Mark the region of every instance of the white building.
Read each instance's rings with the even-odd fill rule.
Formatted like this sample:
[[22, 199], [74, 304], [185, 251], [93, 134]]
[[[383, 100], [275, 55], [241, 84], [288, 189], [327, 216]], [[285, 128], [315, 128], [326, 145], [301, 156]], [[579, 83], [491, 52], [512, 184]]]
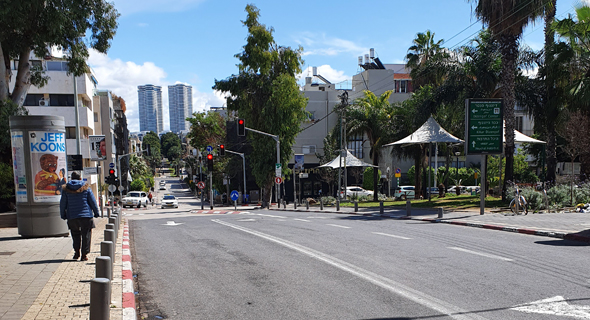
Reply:
[[184, 84], [175, 84], [177, 85], [168, 86], [169, 104], [170, 127], [170, 131], [176, 133], [185, 130], [189, 130], [190, 126], [190, 122], [185, 120], [190, 117], [191, 117], [193, 112], [192, 95], [192, 87]]
[[138, 101], [139, 109], [140, 131], [152, 131], [156, 133], [159, 133], [163, 131], [162, 95], [161, 91], [161, 87], [149, 84], [138, 86]]

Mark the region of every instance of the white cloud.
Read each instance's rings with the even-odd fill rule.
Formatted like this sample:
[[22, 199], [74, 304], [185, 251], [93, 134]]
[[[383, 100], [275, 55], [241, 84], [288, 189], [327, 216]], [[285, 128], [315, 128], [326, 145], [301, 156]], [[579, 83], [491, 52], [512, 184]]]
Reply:
[[355, 56], [363, 55], [370, 52], [368, 48], [358, 45], [352, 41], [343, 39], [326, 36], [326, 33], [316, 33], [306, 32], [297, 35], [295, 41], [299, 44], [303, 45], [305, 50], [303, 53], [304, 56], [311, 55], [315, 55], [334, 56], [342, 53], [346, 53]]
[[[346, 81], [351, 81], [352, 77], [344, 74], [344, 71], [341, 71], [334, 69], [329, 65], [322, 65], [317, 67], [317, 73], [332, 83], [338, 83]], [[312, 77], [313, 75], [312, 67], [308, 67], [300, 74], [298, 76], [299, 79], [303, 79], [306, 77]]]
[[[120, 59], [112, 59], [107, 55], [91, 50], [88, 62], [92, 69], [98, 82], [98, 89], [111, 91], [125, 100], [127, 108], [126, 114], [129, 130], [132, 132], [139, 131], [139, 119], [137, 87], [140, 85], [150, 84], [162, 86], [163, 122], [165, 131], [169, 129], [168, 86], [176, 83], [191, 84], [184, 82], [177, 81], [173, 82], [168, 80], [166, 72], [160, 67], [151, 62], [145, 62], [140, 65], [130, 61], [125, 62]], [[208, 109], [212, 106], [223, 106], [225, 102], [223, 95], [218, 92], [203, 93], [198, 91], [193, 88], [193, 111], [196, 112]]]
[[123, 15], [128, 15], [139, 12], [177, 12], [186, 10], [197, 6], [206, 0], [177, 0], [173, 1], [161, 0], [142, 0], [140, 4], [134, 0], [114, 0], [115, 8]]

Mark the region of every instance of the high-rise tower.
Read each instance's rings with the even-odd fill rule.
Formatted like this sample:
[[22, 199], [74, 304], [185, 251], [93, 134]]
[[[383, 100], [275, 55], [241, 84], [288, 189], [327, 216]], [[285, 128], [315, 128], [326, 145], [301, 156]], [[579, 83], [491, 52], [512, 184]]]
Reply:
[[191, 117], [193, 111], [192, 108], [192, 87], [184, 84], [175, 84], [177, 85], [168, 86], [169, 104], [170, 126], [170, 131], [176, 133], [185, 130], [189, 130], [190, 123], [185, 119]]
[[161, 87], [149, 84], [141, 86], [138, 86], [138, 101], [139, 109], [140, 131], [154, 131], [155, 133], [159, 133], [163, 131], [162, 99]]

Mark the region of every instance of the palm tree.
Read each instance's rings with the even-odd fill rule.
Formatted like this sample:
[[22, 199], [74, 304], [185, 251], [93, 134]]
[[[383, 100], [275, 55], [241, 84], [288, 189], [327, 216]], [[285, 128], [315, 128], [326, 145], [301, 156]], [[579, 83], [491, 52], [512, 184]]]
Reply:
[[[443, 42], [442, 39], [435, 42], [434, 37], [435, 34], [429, 30], [424, 33], [418, 33], [412, 42], [413, 44], [408, 50], [406, 57], [406, 67], [411, 69], [410, 75], [411, 75], [413, 84], [417, 88], [429, 84], [438, 85], [442, 79], [441, 68], [436, 63], [442, 61], [446, 56], [445, 52], [441, 46]], [[432, 65], [433, 60], [436, 64]]]
[[[391, 112], [391, 106], [388, 100], [393, 91], [389, 90], [378, 97], [370, 91], [364, 91], [364, 97], [356, 99], [351, 107], [347, 110], [347, 118], [350, 119], [347, 134], [364, 134], [367, 138], [370, 144], [370, 155], [373, 165], [378, 166], [381, 149], [382, 145], [388, 142], [387, 139], [391, 132], [389, 124], [391, 120], [390, 114]], [[378, 170], [373, 170], [373, 184], [374, 191], [373, 196], [375, 202], [378, 198], [377, 186], [378, 180]]]
[[[506, 160], [506, 169], [504, 185], [506, 187], [507, 181], [512, 181], [514, 174], [514, 139], [515, 117], [514, 111], [515, 103], [515, 82], [516, 66], [519, 43], [519, 40], [522, 35], [524, 28], [531, 22], [542, 15], [545, 7], [546, 0], [469, 0], [472, 1], [477, 1], [475, 12], [477, 17], [482, 19], [483, 23], [487, 25], [491, 32], [493, 37], [499, 42], [502, 59], [502, 73], [501, 77], [502, 95], [504, 106], [504, 116], [506, 127], [505, 134], [506, 144], [505, 148]], [[502, 198], [505, 199], [505, 193]]]

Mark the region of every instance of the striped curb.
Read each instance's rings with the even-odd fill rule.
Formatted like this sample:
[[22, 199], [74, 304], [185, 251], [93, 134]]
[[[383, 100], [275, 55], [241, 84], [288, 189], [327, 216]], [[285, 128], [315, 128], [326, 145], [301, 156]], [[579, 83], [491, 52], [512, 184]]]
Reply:
[[123, 316], [123, 320], [136, 320], [135, 298], [133, 282], [133, 275], [131, 261], [131, 256], [129, 246], [129, 229], [128, 222], [126, 219], [124, 225], [122, 248], [122, 271], [123, 291], [122, 296]]
[[192, 214], [194, 213], [207, 214], [246, 214], [249, 212], [239, 211], [227, 211], [209, 210], [194, 210], [189, 212]]

